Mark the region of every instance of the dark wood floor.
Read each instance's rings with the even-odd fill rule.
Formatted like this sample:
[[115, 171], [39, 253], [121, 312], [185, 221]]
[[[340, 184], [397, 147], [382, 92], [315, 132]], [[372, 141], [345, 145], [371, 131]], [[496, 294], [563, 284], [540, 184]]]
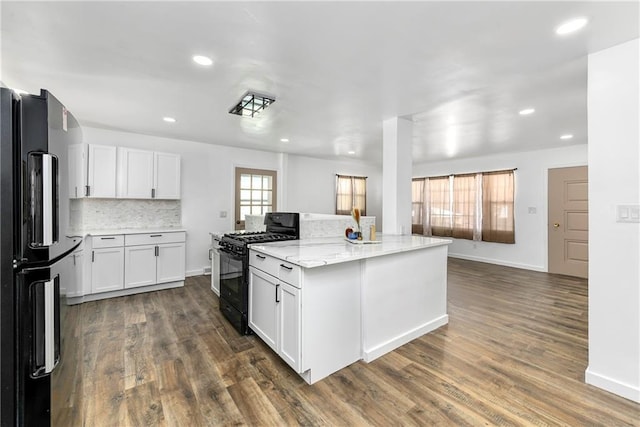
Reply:
[[587, 284], [585, 280], [466, 261], [450, 259], [448, 295], [449, 324], [368, 364], [360, 361], [309, 387], [256, 336], [239, 336], [219, 314], [217, 297], [210, 290], [209, 276], [188, 278], [186, 287], [71, 306], [65, 315], [81, 320], [74, 334], [65, 341], [67, 355], [61, 368], [71, 380], [57, 383], [54, 426], [145, 425], [189, 426], [233, 424], [262, 425], [522, 425], [615, 426], [640, 425], [640, 405], [585, 384], [584, 373], [587, 363]]

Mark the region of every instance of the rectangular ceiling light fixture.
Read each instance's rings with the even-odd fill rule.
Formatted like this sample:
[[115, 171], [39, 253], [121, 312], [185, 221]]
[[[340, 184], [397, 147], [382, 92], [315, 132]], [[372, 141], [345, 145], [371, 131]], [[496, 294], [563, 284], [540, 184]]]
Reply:
[[249, 92], [247, 92], [236, 105], [229, 110], [229, 113], [247, 117], [253, 117], [270, 105], [275, 102], [275, 99], [267, 96]]

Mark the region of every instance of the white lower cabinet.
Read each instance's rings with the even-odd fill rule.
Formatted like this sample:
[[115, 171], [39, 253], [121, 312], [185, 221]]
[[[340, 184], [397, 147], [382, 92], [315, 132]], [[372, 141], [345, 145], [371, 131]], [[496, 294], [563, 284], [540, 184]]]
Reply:
[[83, 249], [79, 249], [73, 252], [71, 260], [71, 266], [72, 270], [71, 275], [71, 281], [72, 285], [66, 290], [66, 294], [68, 298], [71, 298], [83, 295], [83, 263], [84, 253]]
[[92, 293], [99, 293], [123, 289], [124, 281], [124, 247], [111, 247], [109, 248], [97, 248], [92, 250], [91, 269], [91, 289]]
[[152, 285], [156, 283], [156, 246], [134, 246], [125, 248], [125, 288], [129, 288]]
[[[151, 290], [157, 290], [171, 287], [182, 286], [185, 278], [185, 255], [186, 233], [181, 230], [161, 233], [143, 233], [116, 235], [92, 236], [88, 238], [86, 243], [91, 250], [84, 265], [87, 270], [85, 274], [78, 267], [78, 277], [85, 277], [87, 285], [79, 285], [77, 293], [68, 295], [73, 298], [73, 303], [143, 292], [145, 286]], [[74, 254], [74, 260], [81, 265], [82, 253]]]
[[300, 342], [300, 290], [289, 284], [281, 281], [277, 278], [254, 267], [250, 267], [249, 290], [249, 322], [250, 328], [287, 362], [292, 368], [299, 372], [301, 351]]
[[158, 247], [157, 280], [158, 283], [162, 283], [183, 280], [185, 279], [185, 244], [184, 241], [182, 243], [164, 244], [159, 244]]
[[138, 234], [125, 237], [125, 288], [131, 288], [169, 282], [181, 281], [185, 280], [185, 232], [171, 232], [170, 233]]

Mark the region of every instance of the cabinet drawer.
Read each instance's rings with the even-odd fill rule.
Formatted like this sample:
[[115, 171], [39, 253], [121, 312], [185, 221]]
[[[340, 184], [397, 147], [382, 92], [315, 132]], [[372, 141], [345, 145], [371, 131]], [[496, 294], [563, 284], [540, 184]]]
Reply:
[[92, 248], [101, 248], [120, 247], [124, 245], [124, 235], [106, 235], [104, 236], [92, 236]]
[[125, 246], [143, 245], [167, 243], [178, 243], [186, 241], [186, 232], [157, 232], [159, 233], [135, 234], [127, 234], [125, 237]]
[[249, 265], [259, 269], [277, 278], [298, 288], [300, 288], [301, 267], [265, 254], [260, 253], [252, 250], [250, 253]]
[[254, 267], [277, 278], [278, 276], [279, 264], [279, 260], [271, 256], [267, 255], [251, 250], [249, 257], [249, 264]]
[[281, 260], [277, 260], [278, 262], [278, 276], [279, 280], [287, 283], [297, 288], [300, 288], [301, 278], [301, 267], [290, 263], [285, 262]]

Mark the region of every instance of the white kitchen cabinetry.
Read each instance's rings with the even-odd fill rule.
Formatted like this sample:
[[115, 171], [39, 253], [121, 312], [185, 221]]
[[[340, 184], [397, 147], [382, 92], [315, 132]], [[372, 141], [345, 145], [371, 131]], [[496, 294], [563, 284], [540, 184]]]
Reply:
[[211, 261], [211, 288], [214, 293], [218, 296], [220, 296], [220, 255], [219, 251], [217, 247], [209, 248], [209, 258]]
[[111, 235], [107, 236], [93, 237], [92, 242], [91, 267], [91, 293], [99, 293], [123, 289], [124, 283], [124, 239], [122, 235]]
[[119, 147], [119, 186], [118, 197], [123, 198], [152, 199], [180, 199], [180, 156], [176, 154], [156, 152]]
[[87, 144], [75, 144], [68, 147], [69, 175], [69, 198], [82, 198], [85, 194], [87, 183], [87, 167], [86, 158]]
[[72, 298], [83, 295], [83, 271], [84, 253], [83, 249], [78, 249], [72, 253], [71, 258], [71, 284], [66, 290], [66, 294], [67, 298]]
[[119, 176], [118, 197], [125, 198], [152, 198], [153, 187], [154, 183], [154, 153], [150, 151], [119, 147], [118, 149], [119, 169]]
[[362, 338], [361, 332], [360, 283], [361, 264], [357, 261], [324, 266], [316, 268], [305, 268], [252, 249], [249, 256], [249, 327], [288, 364], [310, 384], [360, 359]]
[[117, 147], [88, 144], [76, 144], [68, 146], [69, 176], [69, 198], [76, 198], [90, 197], [94, 198], [112, 198], [116, 197]]
[[[300, 319], [300, 290], [291, 284], [284, 281], [283, 278], [293, 279], [296, 284], [300, 283], [299, 276], [300, 272], [299, 267], [289, 264], [271, 257], [254, 254], [249, 274], [249, 326], [259, 336], [291, 366], [296, 372], [300, 371], [301, 352]], [[261, 271], [257, 266], [266, 269]]]
[[116, 198], [116, 193], [117, 152], [117, 148], [113, 146], [107, 146], [88, 144], [88, 150], [87, 173], [87, 187], [85, 195], [92, 198]]
[[161, 199], [180, 199], [180, 162], [181, 158], [178, 154], [154, 152], [154, 198]]
[[186, 236], [184, 232], [168, 232], [166, 233], [135, 234], [125, 235], [125, 288], [132, 288], [170, 282], [184, 281], [185, 277], [185, 246]]

